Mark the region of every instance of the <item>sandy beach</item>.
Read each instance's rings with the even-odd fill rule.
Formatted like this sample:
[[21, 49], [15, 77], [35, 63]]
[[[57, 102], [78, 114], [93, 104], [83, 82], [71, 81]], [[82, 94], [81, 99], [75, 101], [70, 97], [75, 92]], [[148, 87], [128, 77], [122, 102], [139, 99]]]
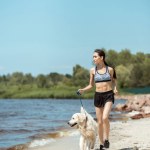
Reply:
[[[123, 121], [111, 122], [110, 142], [110, 146], [109, 150], [150, 150], [150, 128], [149, 130], [150, 122], [150, 118], [143, 118], [145, 119], [133, 120]], [[56, 141], [46, 145], [38, 147], [30, 148], [27, 150], [60, 150], [58, 149], [65, 150], [79, 150], [79, 134], [72, 136], [66, 136], [62, 138], [56, 139]], [[98, 137], [95, 145], [95, 149], [99, 147], [99, 144]]]

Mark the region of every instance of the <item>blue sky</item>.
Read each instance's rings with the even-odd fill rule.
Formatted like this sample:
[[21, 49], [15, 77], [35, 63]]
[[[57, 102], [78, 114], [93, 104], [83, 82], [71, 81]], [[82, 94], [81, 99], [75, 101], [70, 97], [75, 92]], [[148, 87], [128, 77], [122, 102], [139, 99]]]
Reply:
[[92, 66], [92, 56], [94, 49], [99, 48], [113, 49], [120, 51], [126, 48], [130, 49], [132, 53], [135, 53], [141, 51], [148, 54], [150, 50], [150, 0], [100, 0], [71, 0], [73, 1], [65, 0], [0, 0], [0, 75], [16, 72], [30, 73], [33, 75], [44, 74], [48, 74], [51, 72], [56, 72], [65, 74], [67, 73], [72, 74], [72, 69], [77, 63], [89, 70]]

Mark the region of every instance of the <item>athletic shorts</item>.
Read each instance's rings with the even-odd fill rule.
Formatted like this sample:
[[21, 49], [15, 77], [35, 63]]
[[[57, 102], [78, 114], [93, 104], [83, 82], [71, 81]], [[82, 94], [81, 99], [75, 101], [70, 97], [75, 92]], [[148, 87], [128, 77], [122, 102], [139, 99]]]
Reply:
[[108, 102], [112, 102], [114, 105], [114, 94], [112, 90], [111, 91], [103, 92], [95, 92], [94, 99], [94, 106], [97, 107], [104, 107], [107, 101]]

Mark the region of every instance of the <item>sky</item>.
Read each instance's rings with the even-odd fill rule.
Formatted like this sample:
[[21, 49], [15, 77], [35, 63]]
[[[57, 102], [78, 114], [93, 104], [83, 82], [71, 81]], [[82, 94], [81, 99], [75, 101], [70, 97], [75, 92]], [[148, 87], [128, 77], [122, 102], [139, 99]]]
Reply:
[[14, 72], [30, 73], [35, 76], [39, 74], [48, 74], [52, 72], [56, 72], [62, 74], [72, 74], [73, 67], [78, 64], [90, 70], [92, 66], [92, 57], [94, 49], [99, 48], [105, 48], [106, 50], [113, 49], [119, 52], [123, 49], [129, 49], [134, 54], [138, 52], [150, 53], [150, 0], [73, 0], [7, 0], [0, 0], [0, 75], [11, 74]]

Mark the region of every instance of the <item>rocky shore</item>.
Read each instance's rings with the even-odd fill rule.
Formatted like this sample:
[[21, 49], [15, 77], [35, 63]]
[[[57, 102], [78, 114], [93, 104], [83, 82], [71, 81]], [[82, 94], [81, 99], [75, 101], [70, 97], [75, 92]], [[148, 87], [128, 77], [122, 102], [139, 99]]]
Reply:
[[150, 94], [145, 94], [143, 95], [131, 95], [123, 96], [125, 95], [119, 96], [117, 96], [116, 99], [125, 99], [128, 101], [124, 104], [117, 104], [115, 108], [114, 107], [115, 111], [128, 112], [127, 114], [130, 118], [135, 119], [145, 118], [150, 117]]

